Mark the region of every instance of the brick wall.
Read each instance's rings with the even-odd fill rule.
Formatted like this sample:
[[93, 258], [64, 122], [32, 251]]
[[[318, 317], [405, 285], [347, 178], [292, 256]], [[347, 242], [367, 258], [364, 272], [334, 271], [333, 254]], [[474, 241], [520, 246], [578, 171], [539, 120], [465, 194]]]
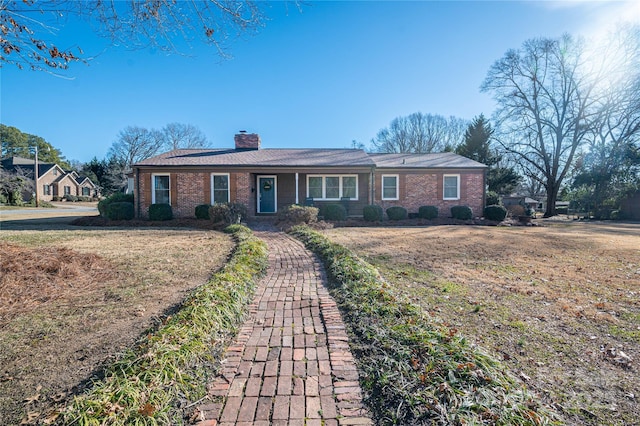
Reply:
[[[409, 213], [417, 213], [420, 206], [432, 205], [438, 207], [439, 217], [450, 217], [450, 207], [458, 205], [466, 205], [472, 208], [474, 216], [481, 216], [483, 212], [484, 180], [482, 171], [475, 173], [428, 173], [424, 174], [418, 173], [399, 173], [399, 187], [400, 193], [399, 200], [381, 200], [381, 175], [386, 174], [378, 171], [375, 177], [376, 181], [375, 202], [385, 210], [392, 206], [400, 206], [406, 208]], [[443, 178], [444, 174], [460, 174], [460, 200], [443, 200]]]
[[[179, 172], [177, 173], [170, 173], [171, 201], [174, 217], [181, 218], [195, 217], [195, 206], [202, 204], [210, 204], [210, 172]], [[232, 202], [240, 202], [248, 206], [249, 215], [255, 213], [255, 200], [251, 196], [250, 173], [230, 173], [230, 197]], [[139, 204], [136, 200], [135, 206], [137, 210], [140, 205], [139, 217], [148, 218], [148, 209], [152, 202], [152, 182], [152, 172], [141, 172], [138, 180], [139, 190], [135, 191], [136, 197], [139, 193]]]
[[175, 200], [175, 203], [172, 202], [172, 209], [175, 217], [195, 217], [195, 206], [207, 203], [206, 199], [205, 184], [205, 180], [210, 178], [210, 173], [171, 173], [170, 180], [175, 180], [175, 184], [176, 192], [175, 197], [172, 193], [172, 201]]

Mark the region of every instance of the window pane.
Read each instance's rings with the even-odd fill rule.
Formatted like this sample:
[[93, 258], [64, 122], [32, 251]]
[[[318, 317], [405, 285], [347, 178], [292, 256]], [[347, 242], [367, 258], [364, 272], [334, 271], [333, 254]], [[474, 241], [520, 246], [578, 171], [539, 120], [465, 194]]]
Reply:
[[322, 181], [323, 181], [322, 177], [309, 177], [308, 182], [309, 182], [308, 195], [309, 197], [319, 199], [323, 198], [322, 191]]
[[155, 204], [170, 204], [169, 189], [169, 176], [156, 176], [154, 181], [155, 185]]
[[229, 180], [227, 175], [213, 175], [213, 203], [227, 203], [229, 200]]
[[352, 199], [356, 199], [357, 189], [356, 191], [357, 183], [357, 178], [355, 177], [343, 177], [343, 192], [342, 196], [344, 197], [348, 197]]
[[383, 198], [388, 199], [393, 199], [397, 198], [397, 178], [394, 176], [384, 176], [383, 179]]
[[340, 177], [330, 176], [332, 177], [326, 177], [326, 199], [340, 199], [340, 187], [339, 189], [340, 181]]
[[444, 178], [444, 198], [458, 198], [458, 190], [457, 186], [458, 184], [458, 180], [457, 176], [448, 176]]
[[213, 179], [214, 179], [214, 189], [217, 190], [228, 189], [228, 176], [224, 175], [215, 175]]

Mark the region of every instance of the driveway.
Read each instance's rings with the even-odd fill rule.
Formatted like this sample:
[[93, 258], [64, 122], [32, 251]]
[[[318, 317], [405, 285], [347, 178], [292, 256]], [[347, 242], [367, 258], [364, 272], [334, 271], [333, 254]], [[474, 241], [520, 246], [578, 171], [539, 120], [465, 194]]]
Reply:
[[76, 218], [84, 216], [98, 216], [97, 203], [54, 203], [55, 208], [25, 208], [6, 210], [0, 210], [0, 230], [61, 229], [67, 229], [72, 226], [69, 224]]

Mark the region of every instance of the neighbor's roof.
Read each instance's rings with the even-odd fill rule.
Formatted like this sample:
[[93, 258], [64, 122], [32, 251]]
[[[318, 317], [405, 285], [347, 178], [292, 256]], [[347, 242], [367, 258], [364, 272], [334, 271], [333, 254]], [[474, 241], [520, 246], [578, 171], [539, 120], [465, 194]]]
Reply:
[[451, 152], [443, 153], [418, 154], [410, 153], [379, 154], [373, 153], [369, 155], [379, 168], [473, 168], [486, 168], [487, 166], [483, 164]]
[[[21, 168], [27, 175], [32, 176], [35, 163], [35, 160], [16, 156], [12, 156], [14, 157], [9, 157], [2, 160], [1, 163], [3, 169], [8, 170], [16, 171]], [[41, 176], [51, 169], [57, 165], [53, 163], [38, 162], [38, 175]]]
[[138, 162], [133, 166], [207, 166], [268, 167], [338, 167], [342, 166], [361, 167], [371, 167], [375, 165], [371, 158], [363, 150], [345, 149], [270, 149], [248, 150], [224, 149], [178, 149]]

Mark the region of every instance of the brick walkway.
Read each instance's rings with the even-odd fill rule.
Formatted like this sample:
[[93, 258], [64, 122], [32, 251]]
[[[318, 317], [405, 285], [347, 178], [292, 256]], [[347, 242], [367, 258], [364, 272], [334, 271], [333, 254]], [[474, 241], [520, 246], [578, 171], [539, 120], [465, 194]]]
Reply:
[[269, 247], [269, 270], [258, 286], [255, 299], [250, 308], [251, 315], [241, 329], [236, 341], [228, 348], [222, 373], [209, 387], [213, 402], [199, 407], [203, 419], [198, 426], [260, 425], [368, 425], [372, 423], [362, 405], [357, 371], [347, 343], [348, 338], [337, 307], [324, 286], [325, 273], [318, 260], [298, 241], [280, 232], [255, 232]]

